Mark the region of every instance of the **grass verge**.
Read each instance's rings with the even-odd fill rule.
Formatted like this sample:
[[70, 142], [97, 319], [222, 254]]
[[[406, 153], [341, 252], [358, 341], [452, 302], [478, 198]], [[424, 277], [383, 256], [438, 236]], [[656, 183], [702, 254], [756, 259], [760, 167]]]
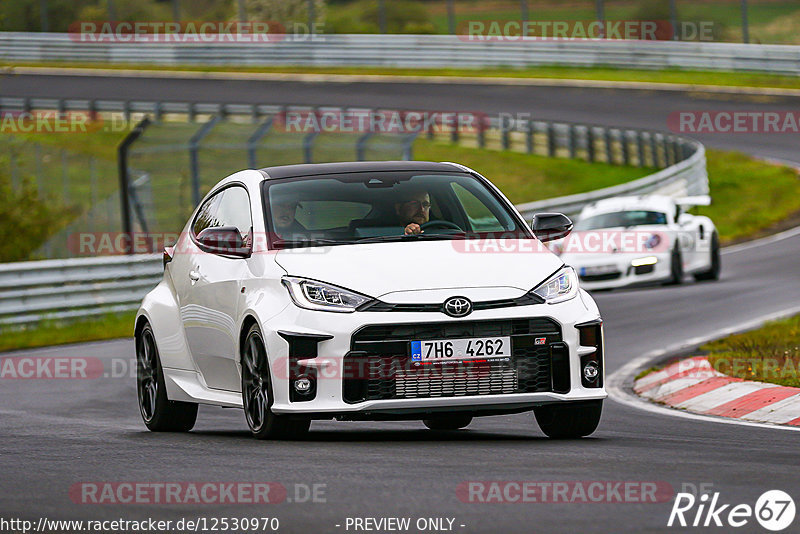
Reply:
[[104, 315], [91, 319], [76, 321], [45, 321], [35, 326], [23, 329], [2, 329], [0, 339], [0, 352], [14, 350], [54, 345], [130, 337], [132, 336], [135, 312], [131, 311], [126, 313]]
[[592, 67], [588, 68], [557, 66], [518, 68], [503, 66], [496, 68], [401, 68], [358, 66], [339, 67], [279, 66], [258, 67], [229, 65], [223, 66], [204, 66], [188, 65], [168, 66], [144, 64], [115, 64], [68, 62], [25, 63], [0, 61], [0, 67], [11, 70], [15, 67], [50, 67], [125, 70], [143, 70], [212, 73], [227, 72], [244, 73], [366, 75], [470, 77], [483, 78], [498, 77], [563, 80], [571, 79], [600, 81], [643, 82], [671, 84], [792, 89], [800, 89], [800, 77], [762, 73], [727, 72], [677, 69], [649, 70], [641, 69], [622, 69], [610, 67]]
[[723, 244], [742, 241], [756, 237], [783, 221], [794, 217], [800, 210], [800, 180], [796, 169], [763, 161], [739, 152], [707, 150], [707, 162], [712, 200], [712, 206], [695, 208], [696, 213], [709, 216], [717, 227]]
[[704, 345], [701, 349], [709, 352], [708, 359], [714, 369], [730, 376], [750, 380], [773, 383], [785, 386], [800, 387], [800, 315], [786, 319], [769, 323], [759, 329], [730, 336]]

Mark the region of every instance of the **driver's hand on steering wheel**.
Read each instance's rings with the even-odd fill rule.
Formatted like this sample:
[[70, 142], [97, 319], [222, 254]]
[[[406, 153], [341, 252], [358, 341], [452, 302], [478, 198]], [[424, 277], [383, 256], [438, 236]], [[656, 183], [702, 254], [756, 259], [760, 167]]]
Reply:
[[407, 235], [414, 235], [423, 233], [423, 231], [418, 223], [410, 223], [405, 227], [404, 234]]

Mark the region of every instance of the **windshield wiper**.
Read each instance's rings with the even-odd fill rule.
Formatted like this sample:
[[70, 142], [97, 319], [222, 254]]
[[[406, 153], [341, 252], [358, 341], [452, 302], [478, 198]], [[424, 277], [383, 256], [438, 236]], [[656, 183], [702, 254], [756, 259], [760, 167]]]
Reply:
[[461, 239], [466, 238], [467, 234], [464, 232], [459, 232], [457, 233], [435, 234], [413, 234], [391, 235], [367, 237], [355, 240], [354, 243], [388, 242], [399, 241], [435, 240], [438, 239]]

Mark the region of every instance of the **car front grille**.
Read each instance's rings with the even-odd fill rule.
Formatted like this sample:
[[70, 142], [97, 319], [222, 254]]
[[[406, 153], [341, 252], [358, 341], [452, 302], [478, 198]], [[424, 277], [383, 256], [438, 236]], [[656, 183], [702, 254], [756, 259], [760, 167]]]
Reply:
[[611, 272], [607, 273], [592, 275], [584, 275], [580, 276], [580, 280], [588, 282], [603, 281], [619, 279], [623, 274], [620, 272]]
[[[343, 394], [346, 402], [355, 403], [371, 400], [425, 398], [507, 394], [552, 391], [550, 344], [562, 341], [559, 324], [548, 318], [505, 320], [369, 326], [360, 329], [352, 336], [351, 351], [345, 357]], [[440, 365], [423, 365], [410, 359], [410, 342], [416, 340], [450, 339], [494, 336], [510, 336], [512, 345], [511, 357], [502, 359], [456, 362]], [[541, 345], [534, 344], [539, 337]]]

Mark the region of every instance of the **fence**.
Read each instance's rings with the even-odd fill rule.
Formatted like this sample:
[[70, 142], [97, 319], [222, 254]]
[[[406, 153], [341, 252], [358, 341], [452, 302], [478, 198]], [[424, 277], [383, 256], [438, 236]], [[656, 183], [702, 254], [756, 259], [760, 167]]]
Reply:
[[[253, 139], [264, 137], [269, 129], [264, 127], [273, 116], [289, 109], [314, 109], [308, 107], [143, 102], [51, 100], [0, 98], [0, 111], [48, 109], [122, 113], [128, 120], [148, 115], [162, 119], [181, 117], [180, 135], [158, 129], [168, 128], [166, 119], [149, 130], [150, 136], [142, 136], [142, 144], [132, 150], [130, 161], [132, 179], [129, 188], [138, 229], [175, 232], [185, 222], [186, 210], [194, 206], [203, 189], [193, 191], [192, 182], [209, 187], [232, 168], [226, 159], [224, 173], [190, 180], [184, 170], [181, 187], [176, 185], [174, 171], [167, 163], [179, 150], [189, 162], [200, 157], [199, 146], [210, 151], [206, 156], [212, 160], [219, 157], [213, 150], [236, 150], [243, 163], [253, 155]], [[626, 184], [582, 194], [519, 205], [518, 209], [528, 220], [535, 211], [562, 211], [573, 216], [588, 202], [623, 194], [661, 193], [676, 196], [708, 194], [704, 147], [699, 143], [666, 133], [592, 125], [526, 120], [503, 120], [497, 116], [479, 122], [481, 127], [464, 131], [425, 131], [425, 135], [434, 138], [443, 136], [451, 142], [491, 149], [516, 151], [662, 169], [656, 173]], [[158, 256], [137, 256], [58, 260], [0, 265], [0, 326], [24, 325], [37, 322], [45, 318], [62, 319], [136, 309], [143, 294], [157, 283], [161, 269]], [[63, 243], [67, 241], [64, 232], [76, 232], [79, 221], [54, 238]], [[293, 149], [308, 148], [308, 142], [295, 140]], [[118, 192], [105, 199], [119, 207]], [[162, 171], [166, 168], [167, 174], [160, 177], [141, 167]], [[295, 162], [310, 152], [302, 150], [291, 157]], [[180, 193], [177, 197], [164, 198], [167, 190]], [[180, 206], [180, 210], [165, 210], [163, 205]], [[363, 151], [364, 142], [350, 146]], [[237, 136], [251, 142], [236, 142]], [[410, 142], [404, 138], [405, 145], [410, 150]], [[96, 208], [106, 209], [101, 201]]]
[[385, 35], [327, 34], [303, 41], [295, 40], [239, 43], [219, 42], [211, 46], [202, 42], [167, 43], [145, 42], [105, 43], [83, 42], [76, 35], [8, 32], [0, 34], [0, 61], [45, 62], [53, 61], [118, 64], [197, 65], [229, 65], [372, 66], [418, 68], [487, 67], [526, 67], [547, 65], [660, 69], [669, 68], [738, 71], [755, 71], [794, 75], [800, 71], [800, 47], [789, 45], [760, 45], [735, 43], [594, 39], [552, 40], [515, 40], [500, 42], [489, 40], [469, 40], [468, 36], [446, 35]]
[[162, 267], [160, 255], [38, 261], [0, 264], [0, 327], [34, 323], [47, 319], [54, 320], [94, 316], [136, 309], [145, 293], [154, 287], [160, 278]]

